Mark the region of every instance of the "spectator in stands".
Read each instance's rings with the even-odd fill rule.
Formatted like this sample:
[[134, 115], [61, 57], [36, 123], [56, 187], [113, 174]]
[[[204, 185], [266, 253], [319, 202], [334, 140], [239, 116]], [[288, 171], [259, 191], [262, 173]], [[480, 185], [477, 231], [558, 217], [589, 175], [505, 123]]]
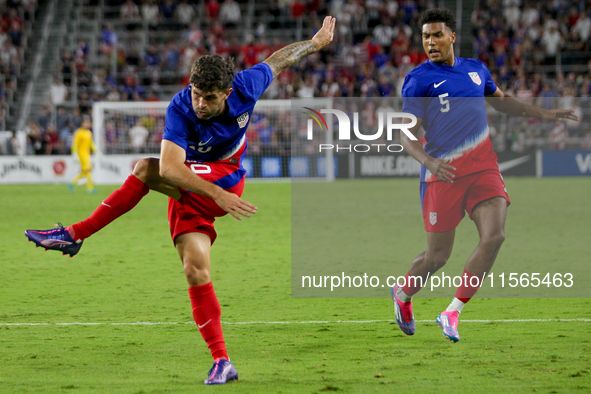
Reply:
[[297, 97], [302, 98], [310, 98], [315, 96], [315, 89], [314, 82], [312, 76], [308, 74], [305, 77], [304, 83], [301, 86], [297, 91]]
[[210, 21], [217, 20], [220, 10], [220, 5], [218, 1], [219, 0], [208, 0], [205, 5], [206, 16], [208, 21]]
[[44, 154], [43, 137], [41, 130], [35, 121], [30, 121], [25, 131], [27, 135], [27, 144], [26, 153], [29, 155], [40, 155]]
[[58, 129], [59, 133], [59, 137], [63, 144], [63, 151], [62, 153], [67, 155], [71, 154], [71, 148], [73, 140], [73, 136], [74, 132], [77, 128], [75, 127], [73, 122], [70, 120], [62, 129]]
[[93, 75], [89, 68], [85, 63], [78, 71], [77, 74], [77, 84], [79, 88], [87, 89], [91, 87], [92, 85]]
[[180, 52], [177, 45], [175, 39], [169, 41], [164, 50], [164, 54], [163, 69], [168, 71], [172, 71], [176, 70], [179, 64]]
[[189, 25], [193, 20], [195, 16], [195, 10], [193, 6], [189, 4], [187, 0], [181, 0], [180, 4], [177, 7], [175, 12], [176, 18], [178, 22], [185, 26]]
[[138, 84], [136, 78], [132, 76], [129, 76], [124, 79], [124, 84], [121, 90], [122, 93], [121, 98], [122, 101], [143, 101], [145, 94], [145, 90], [143, 86]]
[[129, 140], [132, 152], [136, 154], [145, 152], [146, 144], [149, 135], [149, 131], [142, 123], [141, 118], [138, 118], [135, 123], [134, 127], [129, 130]]
[[160, 18], [160, 14], [158, 5], [156, 5], [154, 0], [144, 0], [141, 9], [142, 18], [143, 22], [147, 24], [150, 29], [155, 29], [158, 23]]
[[338, 82], [334, 78], [333, 74], [327, 74], [324, 82], [321, 86], [320, 92], [323, 97], [339, 97], [341, 90]]
[[7, 144], [7, 148], [8, 150], [7, 154], [12, 155], [17, 155], [22, 153], [20, 153], [21, 149], [21, 146], [19, 141], [16, 135], [17, 133], [14, 131], [12, 131], [12, 134]]
[[82, 39], [78, 41], [78, 45], [75, 51], [74, 60], [74, 65], [75, 63], [77, 69], [79, 69], [85, 64], [86, 64], [88, 52], [89, 52], [89, 48], [87, 43], [86, 41]]
[[70, 121], [70, 116], [67, 111], [65, 107], [61, 106], [57, 108], [56, 121], [56, 127], [58, 131], [60, 131], [66, 127]]
[[107, 23], [104, 28], [101, 35], [101, 49], [104, 54], [110, 55], [116, 46], [117, 46], [118, 40], [117, 34], [113, 30], [113, 26], [111, 23]]
[[16, 18], [18, 19], [12, 19], [10, 22], [10, 28], [8, 32], [12, 42], [15, 47], [21, 47], [23, 34], [23, 25], [20, 21], [19, 23], [20, 18]]
[[392, 43], [393, 36], [392, 21], [386, 16], [382, 16], [379, 26], [378, 24], [373, 30], [373, 36], [376, 42], [384, 48], [389, 47]]
[[109, 82], [107, 79], [107, 75], [106, 70], [101, 68], [96, 71], [93, 75], [92, 80], [92, 92], [97, 94], [101, 97], [104, 97], [110, 89]]
[[120, 12], [120, 19], [125, 22], [128, 29], [135, 27], [135, 23], [139, 21], [140, 17], [140, 12], [139, 7], [135, 4], [133, 0], [127, 0], [121, 5]]
[[63, 104], [66, 100], [68, 95], [68, 88], [64, 84], [60, 77], [54, 77], [53, 82], [50, 88], [50, 99], [51, 103], [55, 106], [59, 106]]
[[14, 45], [11, 40], [5, 40], [2, 47], [0, 51], [0, 61], [1, 71], [5, 74], [15, 74], [20, 67], [20, 63], [19, 58], [18, 51]]
[[71, 86], [72, 79], [74, 74], [76, 70], [74, 64], [71, 52], [67, 51], [64, 51], [61, 56], [60, 61], [58, 68], [58, 74], [61, 75], [63, 81], [66, 86]]
[[540, 17], [538, 9], [531, 3], [527, 3], [521, 17], [522, 21], [526, 27], [531, 27], [534, 23], [538, 22]]
[[543, 84], [543, 88], [540, 93], [540, 97], [542, 100], [541, 107], [547, 110], [556, 108], [556, 100], [557, 94], [550, 83], [551, 82], [546, 82]]
[[42, 132], [44, 132], [51, 121], [51, 112], [49, 106], [45, 105], [43, 105], [40, 109], [39, 116], [38, 114], [37, 120], [37, 124], [41, 131]]
[[219, 16], [223, 23], [225, 28], [235, 28], [238, 24], [240, 20], [241, 16], [241, 11], [238, 3], [233, 0], [225, 0], [220, 9], [220, 14]]
[[189, 24], [188, 28], [183, 32], [183, 39], [185, 40], [193, 46], [198, 47], [202, 45], [203, 39], [203, 35], [202, 30], [198, 28], [197, 24], [193, 22]]
[[376, 88], [376, 90], [377, 94], [381, 97], [395, 96], [396, 93], [395, 86], [392, 82], [392, 80], [384, 75], [380, 73], [378, 79], [379, 82]]
[[143, 60], [144, 60], [145, 65], [149, 68], [159, 67], [161, 60], [160, 56], [160, 52], [158, 48], [155, 44], [150, 44], [152, 45], [149, 45]]
[[385, 51], [383, 46], [377, 46], [377, 51], [371, 60], [372, 60], [377, 68], [380, 68], [386, 64], [389, 60], [389, 56]]
[[161, 144], [165, 126], [164, 117], [158, 117], [155, 127], [150, 139], [149, 143], [149, 147], [151, 151], [159, 151]]
[[87, 91], [82, 91], [80, 94], [78, 101], [78, 106], [82, 115], [91, 115], [92, 111], [92, 106], [93, 102], [90, 95]]
[[44, 154], [48, 155], [55, 154], [63, 154], [63, 142], [60, 140], [59, 135], [54, 125], [50, 123], [43, 134], [43, 140], [44, 150], [45, 150]]
[[80, 128], [82, 123], [82, 115], [79, 108], [77, 107], [75, 107], [72, 111], [72, 113], [70, 117], [71, 122], [73, 123], [75, 128], [74, 130]]
[[556, 55], [560, 49], [560, 46], [562, 39], [561, 35], [557, 28], [556, 24], [549, 24], [549, 27], [544, 31], [541, 42], [544, 46], [546, 54], [546, 63], [549, 64], [555, 63], [555, 59]]
[[156, 102], [161, 101], [157, 94], [155, 90], [150, 90], [145, 100], [147, 102]]
[[121, 95], [117, 87], [118, 86], [112, 86], [110, 91], [107, 94], [105, 98], [105, 101], [115, 102], [123, 100], [121, 98]]
[[[339, 26], [341, 45], [332, 48], [312, 63], [303, 61], [296, 70], [285, 70], [265, 93], [264, 98], [290, 98], [299, 94], [307, 96], [360, 96], [397, 95], [407, 70], [425, 61], [418, 34], [413, 36], [409, 24], [416, 24], [416, 11], [430, 5], [416, 0], [372, 0], [365, 2], [353, 0], [312, 1], [298, 0], [272, 0], [265, 10], [255, 9], [254, 28], [260, 21], [266, 29], [270, 26], [265, 18], [275, 18], [276, 28], [288, 27], [280, 18], [291, 18], [291, 26], [296, 26], [295, 19], [329, 7], [340, 22]], [[591, 42], [591, 21], [588, 9], [583, 12], [568, 2], [547, 0], [537, 3], [514, 0], [484, 0], [472, 16], [475, 56], [489, 65], [497, 83], [521, 97], [542, 96], [543, 107], [551, 106], [555, 96], [561, 96], [572, 84], [576, 95], [591, 95], [591, 74], [554, 75], [542, 72], [532, 75], [531, 68], [546, 63], [554, 65], [557, 57], [548, 54], [563, 48], [562, 64], [567, 71], [570, 65], [586, 63]], [[282, 46], [280, 41], [268, 46], [263, 39], [246, 44], [243, 36], [227, 33], [224, 29], [225, 17], [221, 16], [221, 6], [219, 0], [206, 0], [204, 10], [210, 27], [208, 32], [202, 31], [195, 13], [195, 0], [164, 1], [141, 0], [141, 10], [128, 13], [142, 19], [150, 28], [157, 28], [162, 12], [165, 21], [177, 23], [184, 29], [182, 42], [170, 42], [169, 37], [159, 34], [149, 41], [156, 46], [143, 48], [128, 34], [122, 37], [123, 52], [118, 69], [118, 78], [125, 80], [119, 93], [116, 80], [107, 76], [106, 70], [111, 68], [108, 57], [101, 57], [102, 67], [88, 69], [90, 81], [82, 65], [88, 64], [88, 45], [82, 40], [76, 49], [63, 52], [57, 75], [61, 75], [67, 89], [78, 66], [80, 87], [89, 89], [86, 101], [143, 99], [146, 93], [140, 85], [181, 83], [185, 73], [198, 55], [209, 52], [236, 57], [246, 65], [261, 62], [267, 51]], [[9, 35], [0, 28], [0, 74], [19, 73], [21, 54]], [[102, 49], [117, 46], [117, 36], [110, 25], [101, 39]], [[121, 8], [121, 17], [140, 0], [113, 0], [108, 3]], [[10, 17], [6, 13], [3, 29], [10, 31]], [[226, 0], [223, 6], [240, 8], [234, 0]], [[1, 95], [0, 106], [5, 108], [7, 99]], [[51, 103], [55, 105], [64, 102], [54, 98], [52, 93]], [[160, 92], [163, 100], [169, 100], [165, 90]], [[128, 75], [134, 79], [133, 83], [125, 82]], [[33, 0], [20, 0], [19, 4], [27, 4]], [[17, 16], [23, 23], [19, 6]], [[384, 84], [384, 76], [393, 85]], [[304, 18], [303, 29], [309, 28]], [[381, 45], [376, 43], [376, 37], [380, 37]], [[549, 83], [549, 90], [543, 88], [545, 83]], [[546, 143], [547, 131], [542, 135]], [[77, 102], [77, 97], [71, 97], [72, 102]], [[379, 20], [380, 25], [370, 29]]]
[[172, 22], [174, 18], [175, 14], [176, 6], [175, 2], [172, 0], [163, 0], [161, 1], [160, 10], [160, 14], [162, 18], [163, 21], [168, 22]]
[[105, 131], [106, 153], [118, 153], [117, 150], [120, 140], [120, 133], [116, 126], [115, 122], [112, 120], [107, 120], [105, 123]]

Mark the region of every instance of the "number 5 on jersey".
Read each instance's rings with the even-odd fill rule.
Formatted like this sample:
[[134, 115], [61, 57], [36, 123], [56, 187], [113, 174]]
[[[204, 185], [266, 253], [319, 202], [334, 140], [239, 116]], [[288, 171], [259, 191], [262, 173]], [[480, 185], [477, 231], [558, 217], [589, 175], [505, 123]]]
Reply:
[[443, 107], [439, 110], [442, 112], [448, 112], [450, 108], [449, 101], [450, 100], [445, 100], [444, 98], [449, 96], [448, 92], [443, 94], [441, 94], [438, 96], [440, 102]]

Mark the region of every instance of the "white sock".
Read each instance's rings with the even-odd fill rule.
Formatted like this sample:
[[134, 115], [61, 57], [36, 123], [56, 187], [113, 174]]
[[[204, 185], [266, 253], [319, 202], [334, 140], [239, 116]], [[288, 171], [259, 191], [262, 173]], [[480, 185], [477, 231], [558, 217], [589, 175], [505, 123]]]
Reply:
[[454, 298], [448, 307], [447, 306], [446, 312], [454, 311], [458, 311], [458, 313], [461, 313], [463, 308], [465, 305], [465, 303], [454, 297]]
[[402, 302], [409, 302], [412, 300], [412, 296], [407, 295], [402, 289], [402, 287], [398, 287], [396, 294], [396, 297]]

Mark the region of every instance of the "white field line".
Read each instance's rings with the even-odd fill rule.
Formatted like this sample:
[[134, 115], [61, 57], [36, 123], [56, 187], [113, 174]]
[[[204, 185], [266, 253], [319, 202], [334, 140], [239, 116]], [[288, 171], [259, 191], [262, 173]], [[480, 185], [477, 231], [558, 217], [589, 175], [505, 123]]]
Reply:
[[[131, 326], [138, 325], [144, 325], [148, 326], [161, 325], [196, 324], [191, 321], [189, 322], [75, 322], [53, 323], [4, 323], [0, 322], [0, 327], [5, 326], [110, 326], [127, 325]], [[329, 321], [257, 321], [235, 322], [221, 322], [225, 325], [258, 325], [305, 324], [349, 324], [388, 323], [393, 323], [395, 320], [341, 320]], [[508, 323], [551, 322], [591, 322], [591, 319], [581, 318], [576, 318], [572, 319], [513, 319], [479, 320], [461, 320], [460, 323]], [[416, 320], [417, 323], [434, 323], [436, 320]]]

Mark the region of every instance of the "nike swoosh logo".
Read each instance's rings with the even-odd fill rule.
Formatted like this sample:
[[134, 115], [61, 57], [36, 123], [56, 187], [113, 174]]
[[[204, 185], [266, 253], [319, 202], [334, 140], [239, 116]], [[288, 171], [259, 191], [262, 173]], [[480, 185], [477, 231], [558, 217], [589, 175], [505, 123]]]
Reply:
[[203, 325], [199, 325], [198, 323], [198, 329], [202, 329], [204, 327], [210, 322], [211, 322], [212, 319], [209, 320], [205, 323]]
[[205, 142], [201, 142], [201, 140], [198, 144], [199, 146], [203, 146], [207, 144], [212, 138], [211, 136], [210, 139], [209, 139]]
[[445, 82], [447, 81], [445, 80], [439, 83], [434, 83], [434, 88], [438, 88], [439, 86]]
[[518, 166], [530, 160], [530, 155], [529, 155], [514, 159], [501, 163], [498, 164], [500, 173], [501, 172], [503, 172], [507, 170]]
[[112, 208], [110, 205], [105, 203], [106, 202], [101, 202], [101, 204], [106, 206], [110, 208]]

